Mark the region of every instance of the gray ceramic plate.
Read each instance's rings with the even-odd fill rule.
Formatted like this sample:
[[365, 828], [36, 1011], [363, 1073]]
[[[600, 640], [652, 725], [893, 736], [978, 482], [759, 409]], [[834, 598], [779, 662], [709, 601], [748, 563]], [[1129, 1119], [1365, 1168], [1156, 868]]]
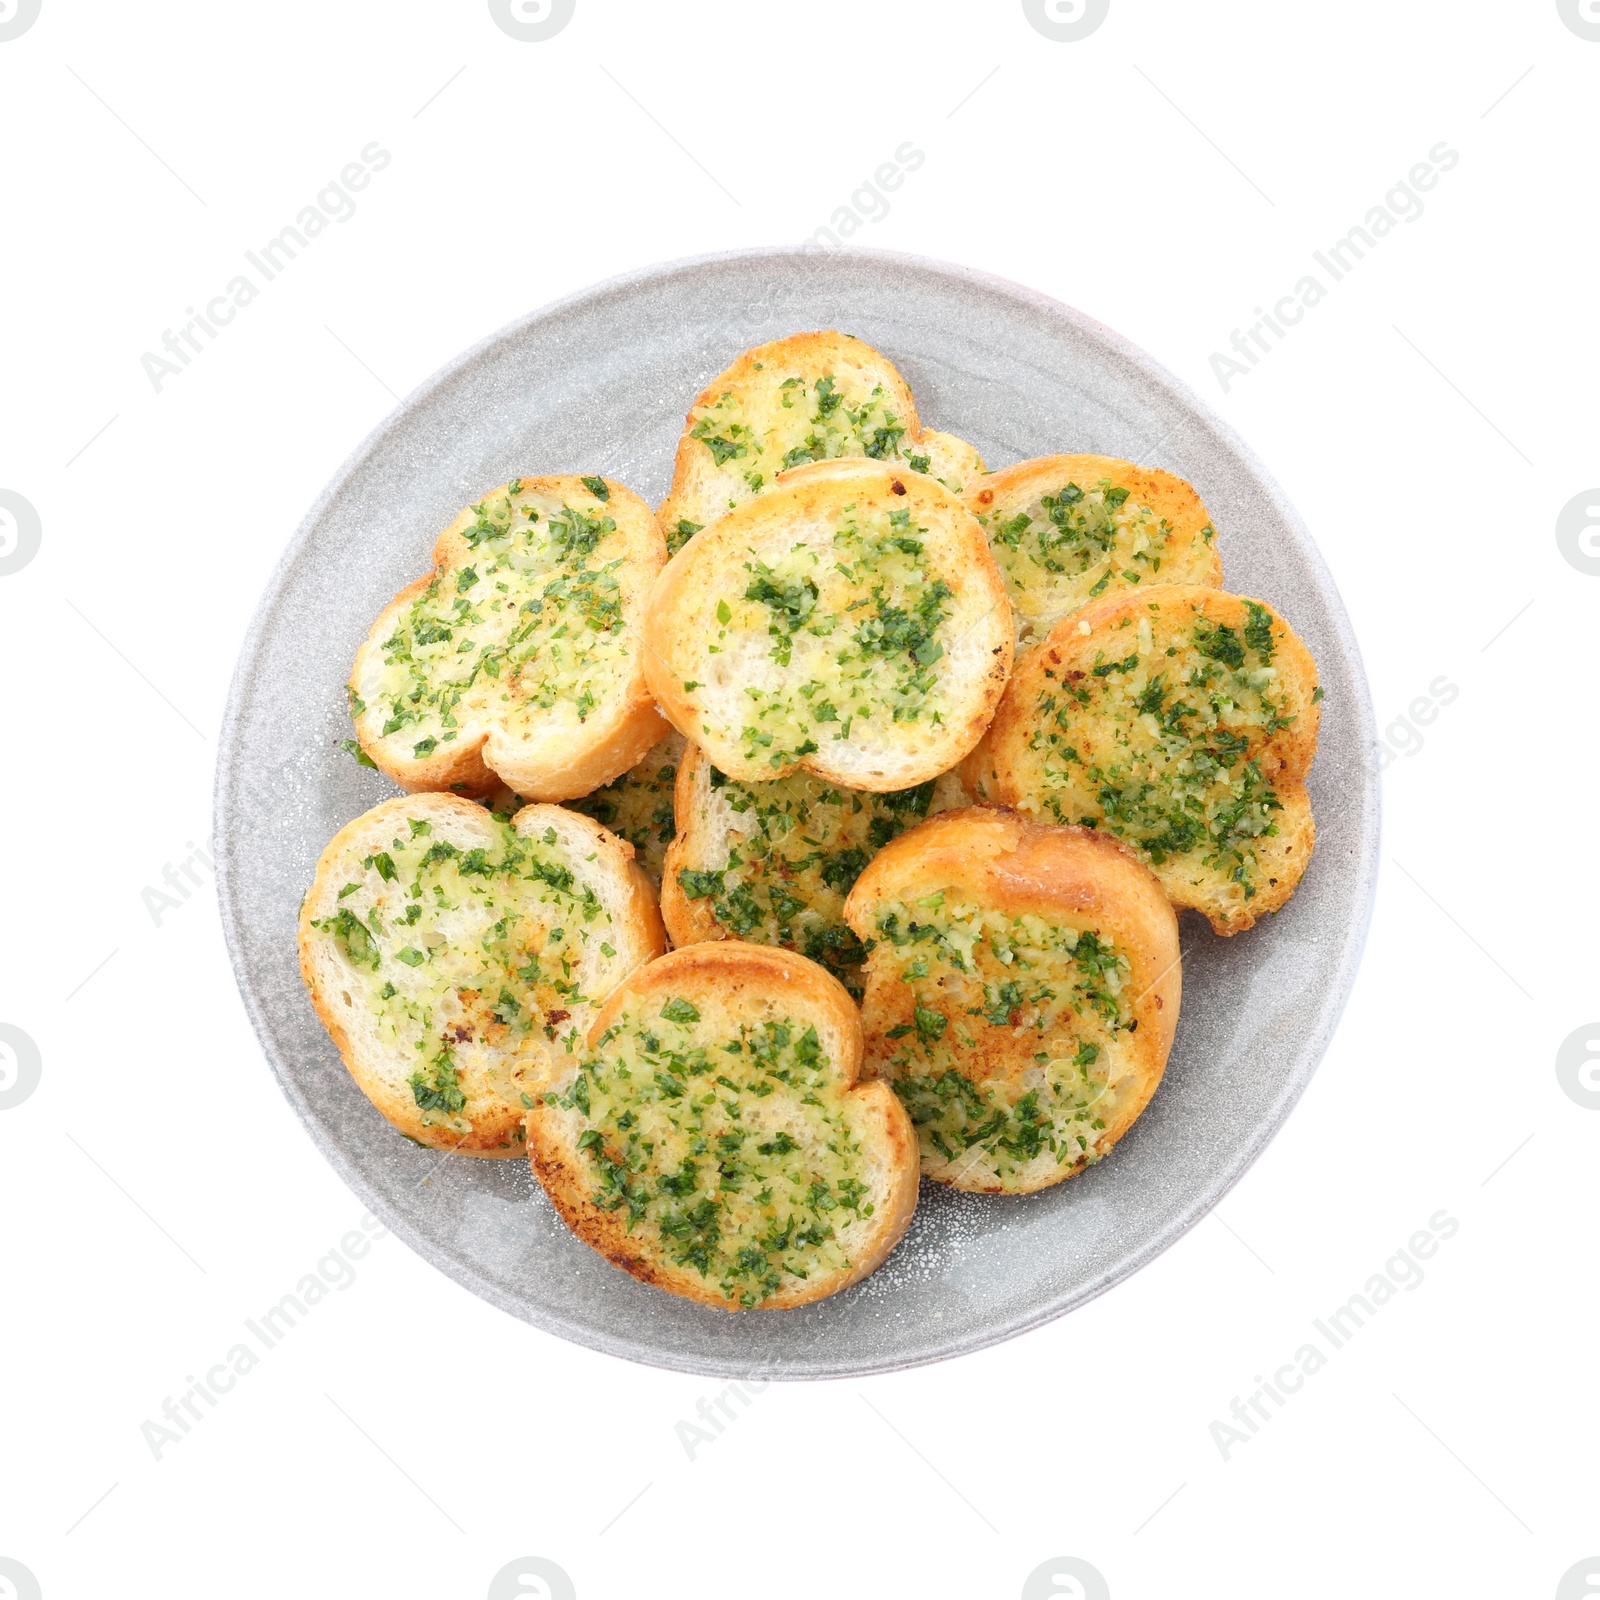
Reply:
[[[265, 596], [236, 668], [217, 777], [216, 824], [223, 919], [245, 1003], [283, 1087], [328, 1158], [373, 1211], [426, 1258], [496, 1306], [579, 1343], [656, 1365], [721, 1375], [837, 1376], [894, 1369], [984, 1347], [1072, 1310], [1149, 1261], [1206, 1213], [1250, 1165], [1302, 1092], [1334, 1029], [1360, 959], [1376, 868], [1378, 803], [1371, 709], [1357, 648], [1332, 581], [1296, 514], [1240, 441], [1153, 361], [1098, 324], [1043, 296], [968, 270], [899, 255], [772, 250], [711, 257], [640, 272], [583, 293], [499, 332], [423, 385], [353, 455], [300, 528]], [[348, 820], [394, 791], [338, 748], [349, 732], [343, 683], [372, 618], [399, 588], [427, 569], [432, 542], [461, 506], [516, 474], [604, 472], [656, 501], [666, 490], [676, 440], [690, 399], [743, 348], [793, 331], [838, 326], [884, 350], [909, 380], [925, 422], [974, 441], [992, 467], [1059, 450], [1103, 453], [1166, 467], [1196, 484], [1217, 525], [1229, 588], [1270, 599], [1310, 644], [1326, 691], [1320, 752], [1310, 779], [1320, 838], [1306, 881], [1284, 912], [1246, 935], [1223, 941], [1186, 915], [1183, 1013], [1166, 1078], [1152, 1105], [1106, 1163], [1046, 1193], [1005, 1199], [925, 1189], [911, 1232], [884, 1267], [857, 1288], [804, 1310], [731, 1315], [674, 1299], [615, 1270], [565, 1231], [522, 1162], [438, 1158], [394, 1134], [352, 1084], [300, 985], [295, 945], [297, 907], [323, 845]]]

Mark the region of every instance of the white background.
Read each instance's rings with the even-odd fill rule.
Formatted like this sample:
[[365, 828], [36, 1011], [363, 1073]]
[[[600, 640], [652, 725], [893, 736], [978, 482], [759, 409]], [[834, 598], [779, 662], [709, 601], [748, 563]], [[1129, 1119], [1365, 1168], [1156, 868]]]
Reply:
[[[548, 43], [514, 42], [479, 1], [233, 5], [45, 0], [38, 23], [0, 48], [0, 484], [38, 508], [41, 552], [0, 582], [6, 783], [2, 1021], [36, 1040], [39, 1089], [0, 1115], [0, 1555], [28, 1568], [43, 1595], [480, 1597], [513, 1557], [558, 1562], [581, 1597], [1015, 1596], [1050, 1557], [1092, 1562], [1114, 1597], [1553, 1596], [1572, 1565], [1600, 1552], [1595, 1250], [1600, 1117], [1557, 1083], [1557, 1046], [1596, 1016], [1596, 577], [1561, 558], [1557, 514], [1600, 477], [1594, 397], [1598, 43], [1566, 27], [1555, 4], [1118, 0], [1091, 38], [1051, 42], [1014, 3], [578, 0], [575, 20]], [[1218, 1210], [1151, 1267], [1069, 1318], [982, 1355], [871, 1381], [769, 1387], [691, 1461], [675, 1428], [718, 1383], [632, 1366], [558, 1342], [477, 1301], [391, 1238], [158, 1461], [140, 1430], [356, 1225], [363, 1210], [312, 1148], [245, 1022], [207, 883], [156, 926], [141, 894], [208, 835], [214, 740], [240, 639], [274, 562], [326, 479], [403, 394], [472, 342], [550, 299], [651, 261], [810, 236], [908, 139], [928, 158], [852, 241], [970, 263], [1060, 297], [1152, 351], [1240, 430], [1302, 510], [1344, 593], [1389, 740], [1383, 870], [1362, 976], [1318, 1076], [1274, 1144]], [[393, 161], [307, 252], [157, 394], [140, 360], [374, 139]], [[1209, 361], [1442, 140], [1460, 162], [1284, 342], [1223, 394]], [[1426, 1269], [1226, 1461], [1210, 1428], [1442, 1208], [1460, 1224]], [[1086, 1592], [1042, 1576], [1028, 1594]]]

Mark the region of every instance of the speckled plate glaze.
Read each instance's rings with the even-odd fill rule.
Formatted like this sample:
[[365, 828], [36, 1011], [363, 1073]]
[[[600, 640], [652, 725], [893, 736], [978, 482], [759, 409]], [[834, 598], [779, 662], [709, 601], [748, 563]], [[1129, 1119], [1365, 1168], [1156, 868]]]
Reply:
[[[1293, 508], [1234, 434], [1147, 356], [1092, 320], [1035, 292], [949, 264], [883, 253], [767, 250], [709, 257], [638, 272], [584, 292], [497, 333], [424, 384], [350, 458], [298, 531], [262, 602], [236, 667], [216, 783], [216, 837], [223, 919], [243, 999], [281, 1084], [327, 1157], [376, 1214], [426, 1258], [489, 1302], [548, 1331], [606, 1352], [666, 1367], [726, 1376], [829, 1377], [891, 1370], [980, 1349], [1064, 1314], [1131, 1274], [1194, 1225], [1247, 1169], [1300, 1096], [1334, 1029], [1360, 960], [1375, 874], [1379, 815], [1373, 719], [1357, 647], [1331, 578]], [[522, 1162], [437, 1157], [394, 1134], [354, 1086], [302, 989], [294, 940], [298, 904], [323, 846], [344, 823], [394, 791], [338, 748], [350, 733], [343, 686], [356, 648], [381, 606], [426, 568], [434, 538], [461, 507], [516, 474], [606, 473], [656, 502], [665, 491], [683, 415], [698, 390], [743, 348], [796, 331], [833, 326], [885, 351], [909, 380], [925, 422], [973, 441], [992, 467], [1057, 451], [1105, 453], [1167, 468], [1194, 482], [1216, 521], [1229, 588], [1269, 599], [1308, 641], [1326, 690], [1320, 751], [1309, 781], [1321, 837], [1304, 884], [1282, 914], [1229, 941], [1186, 914], [1184, 1003], [1175, 1048], [1155, 1101], [1107, 1162], [1049, 1191], [1025, 1197], [969, 1197], [926, 1185], [910, 1234], [877, 1274], [850, 1291], [803, 1310], [732, 1315], [680, 1301], [626, 1277], [568, 1234]]]

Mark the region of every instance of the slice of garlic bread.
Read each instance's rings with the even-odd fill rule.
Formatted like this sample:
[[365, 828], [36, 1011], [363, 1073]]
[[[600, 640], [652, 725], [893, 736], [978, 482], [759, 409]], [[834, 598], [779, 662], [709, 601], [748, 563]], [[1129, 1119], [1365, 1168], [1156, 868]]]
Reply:
[[1043, 820], [1096, 826], [1127, 842], [1148, 862], [1175, 906], [1199, 909], [1219, 934], [1239, 933], [1287, 902], [1308, 866], [1315, 830], [1305, 780], [1316, 750], [1321, 694], [1311, 653], [1281, 618], [1263, 602], [1205, 587], [1144, 585], [1091, 603], [1058, 623], [1040, 644], [1021, 658], [988, 735], [962, 770], [976, 798], [1016, 807]]
[[960, 500], [930, 477], [864, 460], [838, 460], [802, 467], [782, 476], [777, 486], [710, 525], [667, 565], [648, 598], [644, 633], [646, 677], [664, 714], [727, 774], [748, 781], [783, 778], [800, 767], [841, 785], [880, 792], [909, 788], [947, 771], [969, 751], [986, 728], [1010, 670], [1015, 631], [1004, 587], [978, 523]]
[[975, 490], [979, 481], [987, 472], [983, 458], [974, 446], [952, 434], [933, 430], [925, 430], [909, 449], [907, 464], [915, 470], [928, 473], [958, 496]]
[[675, 785], [687, 742], [681, 734], [671, 729], [633, 768], [591, 795], [568, 802], [571, 808], [591, 817], [634, 846], [638, 863], [657, 887], [661, 883], [664, 858], [675, 836], [674, 803]]
[[868, 862], [887, 842], [933, 813], [969, 803], [955, 773], [900, 792], [876, 793], [848, 790], [804, 771], [776, 781], [745, 783], [722, 774], [697, 746], [690, 744], [678, 769], [676, 797], [677, 836], [667, 854], [661, 897], [662, 916], [673, 944], [680, 947], [701, 941], [735, 939], [792, 949], [825, 966], [859, 1000], [861, 993], [860, 966], [866, 951], [843, 920], [844, 899]]
[[462, 512], [436, 543], [434, 572], [408, 587], [383, 611], [357, 655], [349, 690], [357, 737], [371, 759], [406, 790], [488, 795], [502, 782], [524, 798], [543, 801], [583, 796], [632, 767], [667, 730], [645, 687], [637, 636], [644, 598], [666, 558], [661, 534], [648, 507], [624, 486], [596, 477], [558, 476], [512, 480]]
[[669, 549], [675, 552], [699, 528], [771, 488], [778, 473], [804, 463], [853, 456], [889, 461], [945, 480], [951, 489], [984, 470], [977, 452], [949, 434], [931, 435], [922, 430], [910, 390], [892, 362], [859, 339], [830, 330], [795, 334], [746, 351], [708, 385], [691, 406], [677, 451], [672, 485], [658, 512]]
[[735, 942], [679, 949], [637, 972], [614, 993], [593, 1023], [587, 1053], [550, 1079], [526, 1121], [532, 1167], [561, 1216], [582, 1239], [632, 1276], [693, 1300], [728, 1310], [793, 1307], [821, 1299], [859, 1281], [884, 1260], [908, 1226], [917, 1194], [917, 1144], [905, 1111], [885, 1084], [858, 1084], [861, 1050], [860, 1018], [844, 989], [821, 968], [787, 952]]
[[632, 849], [592, 820], [555, 805], [531, 804], [510, 820], [450, 794], [425, 794], [388, 800], [347, 825], [325, 848], [302, 906], [299, 931], [300, 967], [314, 1004], [358, 1086], [392, 1124], [415, 1142], [441, 1150], [494, 1157], [521, 1154], [523, 1115], [543, 1074], [581, 1050], [592, 1014], [631, 970], [660, 954], [665, 943], [652, 887], [632, 859]]
[[1107, 592], [1154, 583], [1221, 586], [1222, 572], [1211, 519], [1192, 486], [1171, 474], [1113, 458], [1089, 455], [1057, 455], [1017, 463], [976, 482], [965, 497], [984, 528], [1007, 585], [1022, 643], [1041, 637], [1061, 617]]
[[1061, 1181], [1103, 1158], [1143, 1110], [1161, 1079], [1178, 1020], [1181, 982], [1176, 916], [1151, 872], [1118, 842], [1090, 830], [1040, 825], [1008, 810], [978, 806], [933, 818], [887, 845], [862, 875], [844, 908], [850, 926], [871, 947], [865, 970], [866, 1073], [889, 1081], [912, 1116], [925, 1176], [960, 1189], [988, 1193], [1029, 1193]]

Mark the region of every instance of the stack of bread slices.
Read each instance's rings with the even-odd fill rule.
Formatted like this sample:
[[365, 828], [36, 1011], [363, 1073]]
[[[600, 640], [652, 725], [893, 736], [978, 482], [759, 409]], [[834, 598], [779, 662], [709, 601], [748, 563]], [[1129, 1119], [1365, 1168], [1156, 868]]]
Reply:
[[525, 476], [488, 491], [439, 536], [432, 568], [384, 609], [357, 655], [348, 691], [359, 753], [406, 791], [351, 822], [325, 849], [301, 912], [300, 963], [313, 1000], [359, 1086], [401, 1135], [447, 1155], [524, 1158], [571, 1229], [619, 1267], [670, 1292], [729, 1310], [796, 1307], [848, 1287], [881, 1264], [909, 1226], [920, 1179], [978, 1193], [1026, 1194], [1066, 1180], [1106, 1157], [1158, 1088], [1180, 1012], [1179, 910], [1192, 908], [1228, 937], [1284, 906], [1307, 867], [1314, 833], [1304, 780], [1315, 750], [1320, 694], [1310, 653], [1269, 603], [1224, 591], [1217, 531], [1193, 487], [1165, 472], [1098, 455], [1057, 454], [989, 472], [971, 445], [923, 427], [907, 384], [886, 357], [853, 337], [816, 331], [746, 351], [693, 402], [659, 509], [604, 476]]

